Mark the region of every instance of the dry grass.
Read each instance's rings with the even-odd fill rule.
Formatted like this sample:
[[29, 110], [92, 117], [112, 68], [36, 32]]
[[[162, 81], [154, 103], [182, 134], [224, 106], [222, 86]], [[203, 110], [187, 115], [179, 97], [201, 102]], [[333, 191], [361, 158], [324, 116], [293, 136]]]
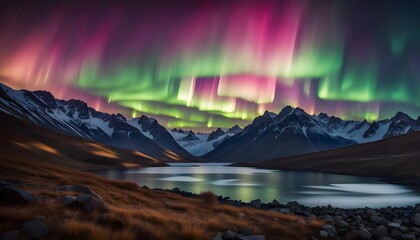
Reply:
[[[16, 228], [24, 221], [39, 215], [46, 216], [45, 221], [52, 229], [51, 238], [56, 239], [91, 239], [93, 235], [95, 239], [211, 239], [217, 231], [230, 230], [237, 231], [244, 227], [250, 227], [255, 229], [257, 233], [264, 234], [270, 239], [308, 239], [308, 237], [317, 235], [317, 230], [322, 223], [318, 221], [309, 221], [296, 216], [288, 215], [249, 208], [240, 208], [218, 203], [214, 194], [207, 192], [202, 194], [197, 198], [187, 198], [173, 193], [142, 188], [133, 183], [106, 179], [92, 174], [36, 161], [27, 161], [20, 159], [10, 160], [0, 156], [0, 172], [2, 180], [14, 182], [21, 188], [33, 193], [43, 200], [43, 204], [34, 204], [18, 207], [0, 207], [0, 231]], [[55, 191], [56, 187], [63, 184], [84, 184], [88, 186], [102, 197], [108, 209], [105, 220], [104, 215], [97, 213], [87, 214], [77, 211], [63, 208], [56, 200], [66, 195], [75, 195], [76, 193]]]

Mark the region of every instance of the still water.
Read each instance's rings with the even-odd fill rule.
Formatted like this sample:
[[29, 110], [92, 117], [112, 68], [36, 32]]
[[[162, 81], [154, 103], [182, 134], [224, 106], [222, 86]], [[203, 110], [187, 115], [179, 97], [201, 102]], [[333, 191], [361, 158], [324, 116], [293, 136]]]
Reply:
[[310, 172], [268, 170], [243, 167], [231, 167], [224, 163], [202, 163], [198, 164], [176, 163], [166, 167], [154, 167], [124, 170], [107, 170], [95, 172], [98, 174], [110, 178], [132, 181], [141, 186], [145, 185], [151, 188], [171, 189], [177, 187], [185, 191], [197, 193], [211, 191], [217, 194], [248, 202], [258, 198], [265, 202], [271, 202], [274, 198], [285, 204], [289, 201], [295, 201], [308, 206], [331, 205], [335, 207], [377, 207], [413, 205], [420, 202], [420, 192], [401, 185], [388, 184], [377, 178]]

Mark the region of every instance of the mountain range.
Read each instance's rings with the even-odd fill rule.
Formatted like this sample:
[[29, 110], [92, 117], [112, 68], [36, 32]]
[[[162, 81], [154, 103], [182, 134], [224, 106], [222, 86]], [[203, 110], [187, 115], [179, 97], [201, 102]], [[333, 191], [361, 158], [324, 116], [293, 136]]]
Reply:
[[0, 111], [31, 122], [42, 127], [69, 135], [76, 136], [102, 143], [111, 146], [126, 149], [139, 151], [147, 155], [166, 162], [179, 161], [198, 161], [198, 159], [179, 146], [167, 130], [154, 119], [144, 116], [129, 120], [120, 114], [110, 114], [97, 111], [82, 101], [78, 100], [63, 100], [55, 99], [53, 95], [46, 91], [28, 91], [24, 90], [18, 91], [12, 89], [4, 85], [0, 84]]
[[345, 120], [322, 113], [315, 115], [311, 115], [299, 108], [286, 107], [278, 114], [267, 111], [242, 130], [238, 125], [226, 130], [219, 128], [210, 133], [195, 133], [191, 130], [175, 129], [169, 131], [156, 120], [143, 115], [139, 118], [127, 119], [122, 114], [110, 114], [97, 111], [80, 100], [58, 100], [50, 92], [42, 91], [14, 90], [0, 83], [0, 111], [21, 119], [29, 121], [39, 126], [58, 132], [91, 140], [111, 146], [126, 149], [138, 151], [152, 157], [166, 162], [181, 161], [210, 161], [239, 162], [260, 161], [301, 154], [332, 149], [389, 138], [420, 130], [420, 117], [413, 119], [406, 114], [399, 112], [392, 118], [373, 122]]
[[420, 117], [415, 120], [406, 114], [399, 112], [392, 118], [370, 123], [366, 121], [348, 121], [322, 113], [318, 115], [310, 115], [300, 108], [293, 108], [289, 106], [281, 110], [279, 114], [271, 113], [267, 111], [261, 116], [257, 117], [251, 124], [245, 127], [243, 131], [233, 136], [222, 143], [215, 149], [202, 157], [208, 161], [219, 161], [223, 159], [230, 162], [260, 161], [313, 152], [322, 151], [363, 143], [375, 141], [382, 139], [401, 135], [420, 130]]

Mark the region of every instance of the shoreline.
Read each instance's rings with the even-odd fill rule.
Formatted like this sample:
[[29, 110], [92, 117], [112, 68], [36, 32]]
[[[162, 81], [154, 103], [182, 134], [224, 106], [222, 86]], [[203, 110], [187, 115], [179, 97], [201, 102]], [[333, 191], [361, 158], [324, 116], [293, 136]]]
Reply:
[[[240, 208], [245, 207], [249, 207], [266, 211], [270, 211], [277, 212], [288, 215], [294, 215], [306, 218], [307, 220], [319, 219], [326, 222], [321, 228], [319, 233], [321, 238], [340, 239], [415, 239], [420, 239], [420, 203], [413, 205], [401, 207], [392, 207], [390, 206], [378, 208], [363, 207], [357, 208], [348, 208], [332, 207], [331, 205], [310, 207], [299, 204], [297, 201], [291, 201], [286, 204], [282, 204], [275, 199], [270, 203], [265, 203], [258, 199], [253, 200], [250, 202], [244, 202], [219, 195], [215, 195], [220, 204], [225, 204]], [[183, 191], [178, 188], [168, 189], [163, 189], [155, 188], [151, 190], [175, 193], [184, 197], [197, 198], [200, 194]], [[149, 189], [146, 185], [142, 187]]]
[[236, 163], [232, 163], [228, 166], [235, 167], [250, 167], [259, 169], [274, 170], [288, 171], [309, 172], [313, 172], [330, 174], [334, 174], [350, 176], [370, 177], [375, 178], [379, 178], [386, 183], [403, 185], [408, 186], [414, 187], [415, 189], [420, 190], [420, 178], [411, 176], [407, 176], [389, 177], [381, 175], [375, 174], [371, 174], [352, 172], [345, 172], [338, 170], [324, 170], [310, 169], [288, 168], [274, 167], [260, 166], [260, 162], [238, 162]]

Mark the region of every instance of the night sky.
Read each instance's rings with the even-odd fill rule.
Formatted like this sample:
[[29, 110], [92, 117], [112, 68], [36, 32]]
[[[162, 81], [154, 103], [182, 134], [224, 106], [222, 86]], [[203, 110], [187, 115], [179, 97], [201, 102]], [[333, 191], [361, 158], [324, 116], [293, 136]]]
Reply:
[[129, 117], [135, 117], [143, 114], [154, 117], [168, 127], [199, 128], [232, 127], [235, 123], [243, 126], [266, 110], [278, 112], [285, 106], [300, 107], [312, 114], [323, 112], [346, 119], [373, 120], [391, 117], [398, 111], [403, 111], [415, 118], [420, 115], [420, 1], [260, 1], [231, 0], [217, 1], [158, 1], [6, 1], [0, 1], [0, 81], [14, 88], [51, 91], [57, 98], [82, 100], [98, 110], [108, 112], [120, 112]]

